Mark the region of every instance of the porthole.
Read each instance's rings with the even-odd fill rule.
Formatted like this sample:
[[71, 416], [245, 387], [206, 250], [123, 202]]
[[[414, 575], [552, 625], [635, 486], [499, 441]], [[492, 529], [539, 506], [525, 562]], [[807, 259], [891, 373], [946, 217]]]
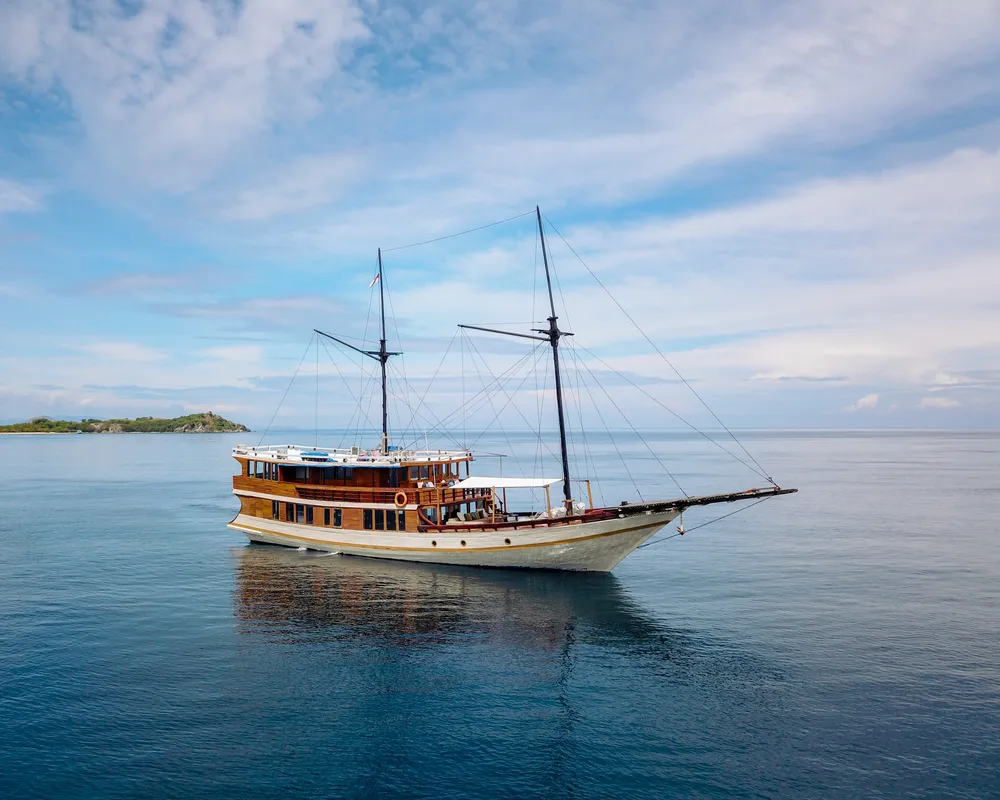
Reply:
[[433, 541], [431, 543], [434, 548], [435, 546], [436, 548], [437, 544], [436, 540], [432, 540]]
[[505, 538], [504, 542], [505, 542], [506, 545], [510, 545], [511, 544], [511, 540], [509, 538]]
[[467, 543], [466, 542], [465, 540], [461, 540], [460, 542], [461, 546], [465, 547]]

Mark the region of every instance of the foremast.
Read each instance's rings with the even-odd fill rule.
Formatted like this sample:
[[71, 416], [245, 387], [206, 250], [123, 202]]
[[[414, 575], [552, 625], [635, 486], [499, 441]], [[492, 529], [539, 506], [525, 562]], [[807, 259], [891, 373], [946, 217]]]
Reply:
[[381, 248], [378, 248], [377, 260], [378, 270], [373, 282], [379, 283], [380, 311], [380, 337], [378, 350], [365, 350], [317, 329], [314, 332], [351, 349], [380, 363], [381, 379], [382, 413], [382, 430], [379, 450], [382, 455], [387, 455], [389, 451], [388, 422], [387, 363], [390, 357], [403, 354], [387, 350], [385, 307], [383, 268]]

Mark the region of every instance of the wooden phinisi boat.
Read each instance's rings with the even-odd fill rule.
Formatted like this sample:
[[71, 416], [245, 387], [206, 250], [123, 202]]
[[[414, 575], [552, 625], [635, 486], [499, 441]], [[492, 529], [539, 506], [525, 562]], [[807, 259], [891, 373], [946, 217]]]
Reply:
[[[387, 350], [382, 255], [378, 253], [378, 276], [381, 317], [381, 337], [378, 350], [364, 350], [319, 330], [315, 332], [380, 363], [382, 383], [382, 436], [378, 447], [337, 449], [296, 445], [238, 446], [232, 450], [241, 472], [233, 478], [233, 491], [240, 501], [240, 511], [228, 526], [244, 533], [251, 541], [367, 557], [486, 567], [529, 568], [608, 572], [689, 507], [771, 497], [796, 491], [774, 485], [729, 493], [595, 507], [587, 485], [587, 501], [573, 498], [559, 358], [559, 340], [571, 334], [558, 328], [541, 213], [536, 209], [550, 307], [549, 326], [527, 334], [468, 325], [460, 327], [547, 342], [551, 347], [562, 466], [562, 477], [518, 478], [473, 475], [471, 467], [475, 457], [472, 450], [400, 449], [390, 445], [386, 364], [395, 353]], [[545, 490], [545, 508], [527, 511], [514, 508], [522, 490], [535, 494]], [[562, 485], [562, 500], [554, 506], [550, 494], [557, 483]]]

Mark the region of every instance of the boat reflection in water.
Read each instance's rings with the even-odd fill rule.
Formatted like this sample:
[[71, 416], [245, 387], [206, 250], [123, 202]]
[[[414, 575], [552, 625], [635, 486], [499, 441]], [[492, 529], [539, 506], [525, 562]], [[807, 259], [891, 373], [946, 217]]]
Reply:
[[[296, 771], [322, 769], [325, 796], [405, 796], [422, 786], [425, 796], [593, 796], [598, 788], [610, 796], [661, 797], [678, 775], [691, 775], [697, 752], [697, 781], [679, 780], [678, 796], [711, 796], [707, 787], [737, 783], [727, 771], [744, 769], [731, 752], [752, 751], [755, 770], [766, 761], [753, 747], [754, 736], [781, 715], [780, 675], [741, 644], [698, 630], [671, 628], [640, 607], [613, 574], [496, 570], [337, 556], [252, 544], [236, 550], [235, 612], [243, 646], [226, 685], [253, 686], [249, 726], [268, 735], [292, 725], [297, 737], [280, 744], [288, 754], [299, 752], [287, 742], [297, 741], [308, 755], [290, 763]], [[712, 732], [732, 730], [734, 716], [750, 734], [724, 751]]]
[[583, 636], [588, 643], [620, 649], [638, 648], [657, 659], [672, 659], [698, 645], [691, 633], [669, 630], [644, 611], [624, 591], [618, 579], [607, 573], [565, 573], [554, 571], [508, 571], [354, 558], [251, 544], [237, 550], [236, 612], [245, 633], [255, 633], [273, 641], [346, 641], [360, 638], [399, 646], [470, 642], [557, 651]]

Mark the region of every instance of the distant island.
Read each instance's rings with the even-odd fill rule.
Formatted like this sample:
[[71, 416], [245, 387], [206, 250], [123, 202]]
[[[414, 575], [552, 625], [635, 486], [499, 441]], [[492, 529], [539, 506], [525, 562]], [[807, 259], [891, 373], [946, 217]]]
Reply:
[[230, 421], [211, 412], [188, 415], [170, 419], [150, 417], [138, 417], [134, 419], [111, 419], [107, 420], [85, 419], [78, 421], [53, 420], [46, 417], [38, 417], [22, 423], [0, 426], [0, 433], [189, 433], [214, 433], [249, 432], [249, 428], [241, 424]]

